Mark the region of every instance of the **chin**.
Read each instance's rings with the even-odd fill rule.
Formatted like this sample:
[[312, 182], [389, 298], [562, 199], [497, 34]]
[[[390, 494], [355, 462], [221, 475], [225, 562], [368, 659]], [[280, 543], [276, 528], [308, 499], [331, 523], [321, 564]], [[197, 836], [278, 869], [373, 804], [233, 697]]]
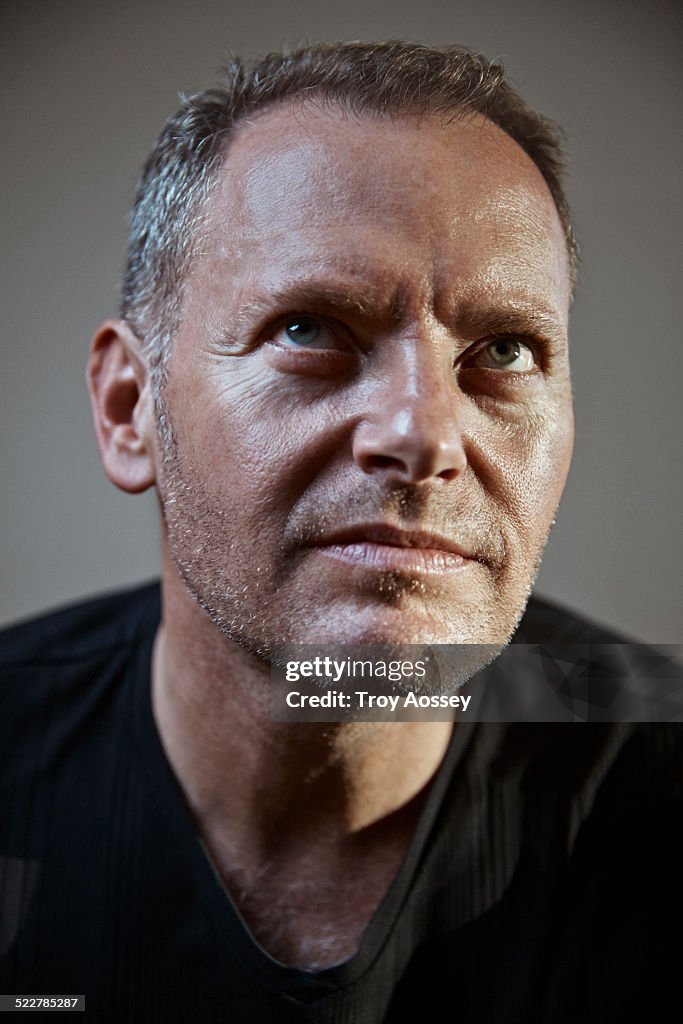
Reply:
[[370, 613], [366, 608], [362, 614], [348, 613], [325, 623], [312, 623], [296, 637], [290, 637], [288, 642], [316, 644], [388, 645], [392, 646], [413, 645], [491, 645], [504, 646], [509, 640], [514, 630], [517, 619], [502, 623], [492, 623], [491, 617], [474, 621], [471, 615], [448, 621], [414, 610], [409, 611], [387, 608]]

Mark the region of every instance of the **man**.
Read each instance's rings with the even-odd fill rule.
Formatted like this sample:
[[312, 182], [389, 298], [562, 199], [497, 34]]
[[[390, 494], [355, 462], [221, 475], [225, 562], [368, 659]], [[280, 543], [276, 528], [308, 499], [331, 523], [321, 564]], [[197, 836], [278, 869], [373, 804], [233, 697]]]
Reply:
[[671, 878], [677, 852], [670, 749], [678, 734], [610, 727], [478, 726], [459, 721], [279, 723], [269, 708], [271, 660], [279, 644], [466, 644], [611, 640], [580, 620], [533, 601], [520, 624], [568, 471], [573, 431], [567, 336], [575, 257], [554, 129], [512, 92], [500, 69], [460, 48], [437, 50], [393, 42], [312, 47], [231, 69], [224, 89], [195, 96], [168, 122], [142, 174], [133, 220], [121, 319], [106, 321], [94, 338], [87, 374], [105, 473], [123, 491], [157, 488], [162, 522], [161, 608], [155, 589], [101, 600], [12, 632], [6, 642], [12, 721], [5, 768], [3, 991], [80, 992], [95, 1020], [400, 1021], [427, 1018], [490, 1021], [620, 1020], [652, 998], [668, 967], [652, 935], [645, 951], [630, 944], [656, 921], [649, 904], [664, 897], [648, 850], [656, 842], [661, 879]]

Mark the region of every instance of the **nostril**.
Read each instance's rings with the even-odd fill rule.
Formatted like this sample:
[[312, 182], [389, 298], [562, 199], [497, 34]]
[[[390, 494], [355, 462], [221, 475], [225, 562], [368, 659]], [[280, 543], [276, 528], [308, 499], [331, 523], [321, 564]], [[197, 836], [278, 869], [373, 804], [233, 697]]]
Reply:
[[447, 482], [454, 481], [465, 467], [466, 459], [461, 436], [453, 417], [419, 417], [413, 408], [412, 419], [408, 420], [406, 409], [391, 417], [365, 421], [359, 425], [353, 439], [353, 458], [359, 468], [367, 474], [385, 475], [401, 483], [416, 483], [432, 478]]
[[366, 464], [371, 468], [383, 469], [403, 465], [397, 458], [378, 454], [371, 455], [366, 458]]

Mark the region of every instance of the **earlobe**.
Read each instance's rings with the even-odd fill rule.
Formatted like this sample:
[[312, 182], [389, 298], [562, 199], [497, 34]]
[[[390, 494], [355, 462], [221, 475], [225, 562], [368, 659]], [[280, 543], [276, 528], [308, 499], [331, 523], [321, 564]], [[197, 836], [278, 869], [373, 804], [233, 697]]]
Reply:
[[132, 494], [146, 490], [155, 483], [156, 477], [154, 453], [154, 421], [152, 397], [147, 369], [141, 354], [139, 339], [124, 320], [109, 320], [102, 324], [93, 339], [86, 374], [99, 450], [106, 475], [119, 488]]

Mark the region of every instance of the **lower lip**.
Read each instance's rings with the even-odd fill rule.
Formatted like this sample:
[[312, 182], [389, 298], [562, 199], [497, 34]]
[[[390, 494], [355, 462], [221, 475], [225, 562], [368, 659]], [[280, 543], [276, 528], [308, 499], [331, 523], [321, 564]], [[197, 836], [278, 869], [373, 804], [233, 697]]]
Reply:
[[466, 568], [474, 560], [458, 554], [440, 549], [405, 547], [366, 542], [349, 544], [329, 545], [316, 549], [327, 557], [354, 567], [359, 567], [382, 572], [393, 572], [418, 575], [429, 574], [443, 575]]

